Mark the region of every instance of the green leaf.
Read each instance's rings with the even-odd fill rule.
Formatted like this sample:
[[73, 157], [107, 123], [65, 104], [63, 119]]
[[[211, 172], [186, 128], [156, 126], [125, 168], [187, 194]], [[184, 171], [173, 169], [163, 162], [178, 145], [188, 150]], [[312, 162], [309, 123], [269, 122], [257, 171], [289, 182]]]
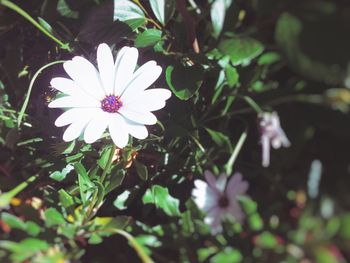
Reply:
[[135, 47], [140, 48], [154, 45], [162, 39], [162, 32], [156, 29], [149, 29], [140, 34], [138, 34], [135, 40]]
[[36, 236], [41, 232], [41, 229], [39, 225], [34, 222], [30, 221], [27, 221], [26, 224], [26, 231], [29, 235]]
[[232, 1], [233, 0], [214, 0], [213, 5], [212, 3], [210, 13], [211, 17], [211, 21], [213, 26], [214, 33], [214, 37], [218, 37], [220, 34], [224, 25], [224, 22], [227, 8], [231, 5]]
[[130, 191], [127, 190], [125, 191], [117, 197], [113, 203], [113, 205], [117, 208], [121, 210], [124, 209], [126, 209], [125, 203], [128, 198], [130, 194]]
[[59, 181], [60, 182], [64, 180], [69, 172], [74, 169], [73, 165], [69, 164], [68, 163], [66, 167], [61, 170], [63, 171], [57, 171], [53, 172], [50, 176], [50, 178], [56, 181]]
[[175, 0], [151, 0], [149, 1], [153, 12], [159, 22], [163, 25], [165, 25], [173, 15], [175, 10], [176, 2]]
[[61, 213], [60, 213], [54, 208], [50, 208], [46, 210], [45, 210], [44, 214], [45, 218], [45, 224], [48, 228], [49, 227], [57, 225], [65, 224], [66, 222], [64, 218]]
[[63, 207], [67, 208], [73, 205], [74, 205], [74, 201], [73, 197], [69, 194], [63, 189], [61, 189], [57, 192], [59, 193], [59, 198], [60, 202]]
[[248, 65], [251, 61], [262, 53], [265, 47], [258, 41], [252, 38], [240, 37], [234, 37], [223, 41], [219, 45], [219, 50], [224, 54], [229, 56], [231, 61], [234, 66], [241, 65]]
[[235, 68], [228, 64], [225, 69], [225, 73], [228, 85], [231, 87], [233, 87], [238, 84], [239, 78], [239, 76], [237, 70]]
[[155, 205], [158, 208], [163, 210], [167, 215], [172, 216], [180, 216], [179, 205], [179, 200], [172, 197], [169, 193], [168, 189], [159, 185], [154, 185], [151, 187], [152, 188], [147, 190], [142, 199], [144, 204], [150, 203]]
[[210, 259], [210, 263], [223, 263], [228, 262], [232, 263], [241, 262], [243, 258], [239, 250], [234, 249], [227, 247], [229, 248], [226, 248]]
[[1, 215], [1, 220], [5, 222], [6, 224], [12, 228], [20, 229], [21, 230], [25, 230], [26, 228], [26, 223], [24, 222], [20, 219], [14, 215], [10, 214], [6, 212], [3, 212]]
[[84, 205], [87, 203], [95, 190], [95, 186], [93, 182], [90, 179], [85, 169], [81, 163], [76, 163], [74, 167], [78, 175], [78, 179], [80, 192], [81, 198]]
[[175, 65], [171, 65], [166, 68], [166, 79], [167, 83], [172, 91], [179, 99], [183, 100], [187, 100], [193, 96], [196, 91], [200, 88], [203, 81], [204, 71], [202, 67], [198, 65], [190, 66], [184, 66], [180, 64]]
[[267, 231], [262, 232], [257, 238], [256, 242], [259, 247], [270, 249], [274, 248], [278, 245], [278, 241], [275, 236], [271, 233]]
[[[115, 169], [112, 169], [110, 177], [109, 183], [106, 188], [105, 191], [106, 194], [113, 190], [120, 185], [123, 181], [125, 177], [125, 171], [121, 169], [117, 166], [116, 165]], [[115, 171], [113, 170], [118, 169]]]
[[147, 167], [143, 164], [135, 160], [134, 159], [134, 163], [136, 170], [137, 173], [140, 178], [145, 181], [148, 179], [148, 171]]
[[77, 19], [79, 17], [79, 13], [77, 11], [73, 11], [68, 5], [65, 0], [58, 0], [57, 7], [57, 9], [58, 13], [65, 17]]
[[53, 32], [53, 30], [50, 24], [42, 18], [40, 17], [38, 17], [38, 21], [41, 26], [46, 30], [52, 34]]
[[229, 137], [222, 133], [218, 131], [217, 131], [207, 128], [204, 129], [208, 132], [212, 139], [219, 147], [224, 148], [229, 152], [231, 152], [233, 151], [231, 142], [229, 138]]
[[144, 13], [139, 6], [132, 2], [127, 0], [114, 0], [114, 10], [113, 21], [118, 20], [125, 23], [129, 25], [133, 30], [144, 24], [146, 20], [145, 18], [145, 14]]
[[103, 240], [100, 235], [99, 235], [95, 233], [93, 233], [90, 237], [88, 241], [89, 244], [98, 244], [102, 243]]
[[259, 57], [258, 61], [258, 65], [269, 65], [275, 63], [281, 59], [280, 55], [276, 52], [268, 52]]
[[102, 152], [101, 156], [97, 163], [98, 163], [99, 166], [104, 170], [106, 166], [107, 165], [111, 150], [112, 150], [112, 147], [110, 146], [108, 146], [104, 148]]

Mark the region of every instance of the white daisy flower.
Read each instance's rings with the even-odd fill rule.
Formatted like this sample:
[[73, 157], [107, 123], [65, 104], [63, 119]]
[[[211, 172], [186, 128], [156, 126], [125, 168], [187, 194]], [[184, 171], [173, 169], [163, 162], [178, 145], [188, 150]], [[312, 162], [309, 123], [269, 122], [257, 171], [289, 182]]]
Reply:
[[222, 174], [216, 179], [214, 175], [209, 171], [205, 171], [205, 176], [206, 182], [199, 180], [194, 180], [195, 187], [192, 192], [195, 202], [199, 208], [206, 212], [205, 223], [211, 226], [212, 234], [216, 234], [222, 231], [221, 221], [226, 219], [233, 220], [240, 222], [244, 219], [244, 214], [238, 202], [237, 197], [244, 195], [248, 188], [248, 182], [242, 180], [242, 175], [239, 173], [235, 173], [228, 182], [226, 174]]
[[68, 142], [77, 138], [83, 133], [85, 143], [92, 143], [99, 139], [107, 128], [114, 143], [121, 148], [127, 146], [129, 134], [138, 139], [144, 139], [149, 135], [145, 125], [152, 125], [157, 122], [157, 118], [151, 111], [159, 110], [165, 106], [165, 101], [172, 95], [168, 89], [146, 89], [155, 82], [162, 72], [162, 68], [153, 61], [148, 61], [135, 71], [138, 57], [138, 49], [131, 47], [123, 47], [119, 52], [115, 61], [108, 45], [103, 43], [98, 46], [97, 53], [97, 59], [98, 71], [91, 62], [81, 56], [77, 56], [62, 65], [71, 79], [61, 77], [53, 78], [50, 83], [52, 87], [67, 95], [51, 102], [48, 106], [52, 108], [70, 108], [57, 118], [54, 124], [58, 127], [69, 125], [63, 136], [63, 140]]
[[291, 145], [282, 128], [281, 128], [279, 116], [278, 116], [277, 112], [268, 113], [270, 112], [265, 112], [259, 115], [259, 125], [261, 137], [262, 151], [262, 164], [264, 167], [268, 167], [270, 163], [270, 144], [274, 149], [278, 149], [282, 146], [284, 147], [288, 147]]

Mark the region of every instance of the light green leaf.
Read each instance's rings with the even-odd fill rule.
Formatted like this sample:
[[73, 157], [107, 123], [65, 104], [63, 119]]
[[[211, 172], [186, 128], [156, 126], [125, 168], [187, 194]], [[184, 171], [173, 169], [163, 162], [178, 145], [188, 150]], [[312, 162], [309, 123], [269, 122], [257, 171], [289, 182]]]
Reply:
[[59, 193], [59, 198], [60, 202], [63, 207], [67, 208], [73, 205], [74, 203], [73, 197], [69, 194], [63, 189], [61, 189], [57, 192]]
[[231, 5], [232, 1], [233, 0], [214, 0], [214, 2], [212, 3], [210, 12], [211, 16], [211, 20], [213, 27], [214, 32], [214, 36], [217, 37], [219, 36], [222, 30], [224, 23], [227, 8]]
[[163, 25], [165, 25], [173, 15], [175, 10], [176, 2], [175, 0], [151, 0], [149, 1], [153, 12], [159, 22]]
[[210, 263], [223, 263], [228, 262], [232, 263], [241, 262], [243, 258], [239, 250], [234, 249], [227, 247], [229, 248], [226, 248], [210, 259]]
[[90, 179], [85, 169], [81, 163], [76, 163], [74, 167], [78, 175], [78, 179], [80, 192], [81, 198], [84, 205], [87, 203], [95, 190], [95, 186], [93, 182]]
[[50, 24], [42, 18], [40, 17], [38, 17], [38, 21], [41, 26], [43, 26], [43, 28], [52, 34], [53, 32], [53, 30]]
[[219, 147], [224, 148], [229, 152], [231, 152], [233, 151], [231, 142], [229, 138], [229, 137], [222, 133], [218, 131], [217, 131], [207, 128], [204, 129], [208, 132], [212, 139]]
[[238, 84], [239, 79], [239, 75], [236, 69], [237, 68], [235, 68], [228, 64], [225, 69], [225, 73], [228, 85], [231, 87], [233, 87]]
[[68, 5], [65, 0], [58, 0], [57, 7], [57, 9], [58, 13], [65, 17], [77, 19], [79, 17], [79, 13], [77, 11], [73, 11]]
[[146, 20], [145, 18], [145, 14], [144, 13], [139, 6], [132, 2], [128, 0], [114, 0], [114, 8], [113, 21], [118, 20], [125, 23], [129, 25], [133, 30], [144, 24]]
[[126, 208], [125, 203], [128, 198], [130, 194], [130, 191], [127, 190], [125, 191], [117, 197], [113, 203], [113, 205], [117, 208], [121, 210]]
[[227, 39], [223, 41], [219, 44], [219, 50], [224, 54], [229, 56], [231, 61], [234, 66], [241, 65], [248, 65], [251, 61], [262, 53], [265, 47], [258, 41], [252, 38], [242, 37], [232, 37], [234, 38]]
[[276, 52], [268, 52], [259, 57], [258, 61], [258, 65], [267, 65], [275, 63], [281, 59], [280, 55]]
[[60, 182], [64, 180], [69, 172], [74, 169], [73, 165], [69, 164], [68, 163], [66, 167], [61, 170], [63, 171], [57, 171], [53, 172], [50, 176], [50, 178], [56, 181], [59, 181]]
[[45, 210], [44, 214], [45, 218], [45, 224], [48, 228], [49, 227], [57, 225], [65, 224], [66, 222], [64, 218], [61, 213], [60, 213], [54, 208], [50, 208], [46, 210]]
[[135, 47], [140, 48], [154, 45], [162, 39], [162, 32], [156, 29], [149, 29], [140, 34], [138, 34], [135, 40]]

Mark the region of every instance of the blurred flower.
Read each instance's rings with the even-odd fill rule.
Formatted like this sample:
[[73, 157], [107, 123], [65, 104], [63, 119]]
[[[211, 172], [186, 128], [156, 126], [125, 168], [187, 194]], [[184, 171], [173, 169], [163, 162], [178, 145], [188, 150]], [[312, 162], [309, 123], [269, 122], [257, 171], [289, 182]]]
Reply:
[[243, 211], [242, 211], [237, 198], [239, 196], [244, 195], [248, 188], [248, 183], [242, 180], [242, 175], [239, 173], [235, 173], [228, 182], [226, 174], [221, 174], [217, 180], [212, 173], [208, 171], [205, 171], [205, 176], [206, 182], [199, 180], [194, 180], [195, 187], [192, 192], [194, 200], [198, 207], [206, 212], [205, 222], [211, 226], [212, 234], [216, 234], [222, 231], [221, 221], [225, 219], [234, 220], [241, 222], [244, 217]]
[[63, 136], [63, 141], [72, 141], [83, 133], [85, 143], [93, 143], [101, 137], [104, 131], [108, 128], [113, 142], [121, 149], [128, 144], [129, 134], [139, 139], [144, 139], [149, 135], [145, 125], [152, 125], [157, 122], [157, 118], [151, 111], [159, 110], [165, 106], [165, 102], [171, 95], [171, 91], [164, 89], [146, 89], [155, 82], [161, 73], [162, 69], [155, 61], [149, 61], [140, 67], [134, 72], [138, 57], [138, 49], [130, 47], [123, 47], [119, 52], [115, 61], [111, 51], [107, 44], [100, 44], [97, 50], [97, 58], [98, 70], [85, 58], [77, 56], [63, 64], [65, 70], [71, 79], [59, 77], [51, 79], [51, 86], [67, 95], [51, 102], [48, 106], [52, 108], [70, 108], [57, 118], [55, 125], [59, 127], [69, 125]]
[[262, 164], [264, 167], [268, 167], [270, 163], [270, 145], [275, 149], [279, 149], [281, 146], [285, 147], [289, 147], [290, 143], [280, 125], [280, 121], [277, 112], [267, 113], [269, 112], [264, 112], [259, 115], [259, 125], [261, 137], [262, 151]]

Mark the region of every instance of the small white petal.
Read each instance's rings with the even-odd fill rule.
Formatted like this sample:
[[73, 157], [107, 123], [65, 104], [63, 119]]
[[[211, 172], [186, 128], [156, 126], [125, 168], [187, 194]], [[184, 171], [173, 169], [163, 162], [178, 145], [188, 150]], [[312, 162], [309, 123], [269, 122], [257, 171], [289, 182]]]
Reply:
[[114, 94], [120, 96], [118, 95], [122, 94], [125, 89], [127, 84], [129, 83], [133, 76], [134, 71], [137, 63], [138, 55], [138, 51], [136, 48], [124, 47], [119, 51], [115, 64], [115, 77], [114, 90]]
[[80, 135], [83, 131], [90, 119], [90, 117], [88, 116], [84, 116], [77, 121], [72, 123], [65, 131], [63, 135], [63, 140], [67, 142], [71, 141], [79, 137]]
[[128, 132], [125, 121], [123, 117], [117, 113], [116, 114], [112, 114], [110, 115], [109, 124], [109, 130], [111, 137], [113, 141], [119, 148], [123, 148], [127, 145], [129, 138]]
[[194, 200], [197, 205], [200, 209], [204, 209], [206, 202], [206, 198], [207, 183], [201, 180], [195, 180], [194, 183], [195, 187], [192, 192], [192, 196], [194, 197]]
[[126, 119], [125, 120], [127, 127], [128, 133], [132, 136], [138, 139], [143, 139], [147, 138], [148, 134], [148, 131], [146, 127], [142, 124], [136, 123]]
[[89, 97], [86, 97], [66, 96], [57, 99], [49, 103], [48, 107], [53, 108], [85, 108], [83, 107], [93, 108], [100, 107], [100, 102]]
[[65, 70], [68, 74], [76, 83], [76, 84], [88, 94], [98, 99], [101, 99], [105, 96], [104, 91], [101, 85], [100, 78], [99, 74], [95, 67], [86, 59], [80, 56], [76, 56], [70, 61], [65, 62], [63, 65]]
[[114, 59], [111, 51], [108, 45], [104, 43], [98, 46], [97, 53], [97, 59], [98, 67], [100, 75], [104, 90], [106, 95], [110, 95], [113, 94], [114, 84], [114, 76], [115, 72], [114, 63]]
[[132, 97], [124, 98], [123, 102], [125, 106], [130, 107], [138, 107], [138, 105], [141, 105], [149, 111], [153, 111], [158, 110], [164, 107], [165, 105], [165, 101], [170, 98], [171, 94], [170, 90], [164, 89], [152, 89], [141, 92], [138, 96]]
[[57, 90], [68, 95], [74, 96], [82, 93], [78, 86], [76, 84], [73, 80], [61, 77], [56, 77], [51, 80], [50, 85]]
[[155, 66], [153, 65], [152, 67], [148, 67], [146, 70], [142, 69], [141, 73], [139, 73], [135, 72], [133, 79], [132, 79], [122, 95], [121, 98], [127, 98], [130, 96], [137, 96], [140, 92], [145, 90], [146, 89], [156, 81], [160, 75], [163, 69], [159, 66]]
[[86, 115], [90, 115], [97, 109], [83, 108], [74, 108], [66, 111], [57, 118], [55, 122], [55, 125], [58, 127], [66, 126], [67, 125], [77, 121], [83, 116]]
[[132, 109], [134, 108], [129, 109], [123, 106], [119, 111], [119, 113], [129, 120], [141, 124], [152, 125], [156, 123], [157, 121], [157, 117], [156, 119], [155, 115], [150, 112], [146, 111], [146, 110], [141, 108], [137, 109]]
[[263, 136], [261, 137], [262, 151], [262, 163], [263, 167], [268, 167], [270, 163], [270, 141], [268, 136]]
[[92, 143], [99, 139], [107, 127], [109, 119], [109, 114], [101, 110], [98, 110], [93, 117], [86, 127], [84, 133], [84, 139], [86, 143]]

